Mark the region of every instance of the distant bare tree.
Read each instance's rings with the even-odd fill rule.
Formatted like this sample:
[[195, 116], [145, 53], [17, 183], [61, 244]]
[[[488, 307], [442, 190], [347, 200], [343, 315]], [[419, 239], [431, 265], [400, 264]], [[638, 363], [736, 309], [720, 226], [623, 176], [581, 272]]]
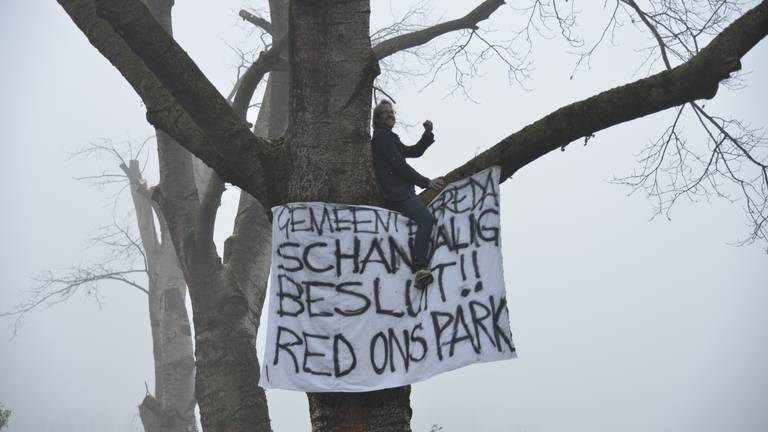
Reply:
[[[106, 153], [114, 158], [120, 170], [79, 178], [93, 181], [100, 186], [116, 184], [121, 192], [127, 188], [131, 191], [135, 220], [139, 232], [138, 236], [133, 234], [129, 223], [115, 220], [112, 224], [100, 228], [91, 240], [92, 246], [100, 246], [104, 253], [100, 260], [87, 264], [75, 266], [63, 273], [48, 271], [37, 278], [38, 284], [30, 290], [29, 295], [13, 311], [0, 314], [16, 316], [16, 326], [26, 314], [42, 306], [51, 306], [67, 300], [78, 292], [83, 292], [101, 304], [100, 289], [105, 282], [116, 282], [147, 295], [153, 348], [155, 379], [154, 395], [148, 392], [138, 408], [145, 432], [193, 432], [197, 430], [195, 417], [194, 378], [195, 369], [191, 329], [185, 303], [186, 286], [164, 218], [150, 199], [146, 183], [142, 176], [139, 160], [144, 144], [135, 151], [129, 147], [127, 156], [109, 142], [93, 143], [75, 155], [91, 156], [97, 153]], [[155, 220], [160, 222], [159, 232]], [[113, 199], [119, 199], [119, 192]]]
[[0, 430], [1, 430], [8, 426], [10, 415], [11, 417], [12, 411], [10, 410], [5, 408], [5, 407], [1, 402], [0, 405]]

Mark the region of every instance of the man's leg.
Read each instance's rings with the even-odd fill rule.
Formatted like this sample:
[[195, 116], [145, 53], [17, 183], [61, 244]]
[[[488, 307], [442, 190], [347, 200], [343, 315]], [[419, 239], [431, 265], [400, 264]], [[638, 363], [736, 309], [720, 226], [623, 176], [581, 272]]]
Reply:
[[[417, 273], [417, 282], [419, 282], [419, 276], [426, 277], [430, 280], [422, 279], [422, 287], [431, 281], [431, 275], [429, 272], [427, 258], [427, 250], [432, 229], [436, 221], [434, 217], [423, 202], [415, 196], [413, 196], [404, 201], [393, 203], [387, 203], [390, 208], [400, 212], [417, 223], [417, 228], [412, 256], [413, 266]], [[427, 273], [419, 272], [426, 269]]]

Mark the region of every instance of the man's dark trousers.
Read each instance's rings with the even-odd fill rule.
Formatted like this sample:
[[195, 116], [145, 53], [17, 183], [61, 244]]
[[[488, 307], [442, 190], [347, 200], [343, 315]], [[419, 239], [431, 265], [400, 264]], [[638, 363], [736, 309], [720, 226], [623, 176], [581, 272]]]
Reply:
[[385, 205], [388, 209], [400, 212], [407, 217], [411, 219], [417, 224], [417, 228], [412, 256], [413, 266], [416, 270], [424, 268], [428, 269], [427, 253], [431, 232], [436, 220], [427, 207], [417, 196], [413, 195], [403, 201], [393, 201], [385, 200]]

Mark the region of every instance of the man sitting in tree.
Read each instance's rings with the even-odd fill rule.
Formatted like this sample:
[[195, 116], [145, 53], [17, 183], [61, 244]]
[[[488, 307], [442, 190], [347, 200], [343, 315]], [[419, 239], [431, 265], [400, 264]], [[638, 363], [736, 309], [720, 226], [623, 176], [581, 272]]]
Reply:
[[405, 157], [420, 157], [434, 141], [432, 121], [427, 120], [422, 124], [425, 130], [419, 142], [412, 146], [405, 146], [392, 130], [395, 123], [395, 113], [391, 101], [383, 100], [374, 108], [373, 115], [374, 132], [371, 140], [374, 170], [378, 185], [384, 199], [385, 207], [403, 214], [417, 223], [414, 247], [412, 253], [412, 261], [415, 272], [414, 285], [419, 288], [423, 288], [433, 281], [433, 277], [429, 269], [427, 259], [427, 249], [432, 228], [436, 221], [424, 203], [416, 196], [414, 185], [439, 191], [446, 185], [442, 176], [431, 180], [423, 176], [406, 163]]

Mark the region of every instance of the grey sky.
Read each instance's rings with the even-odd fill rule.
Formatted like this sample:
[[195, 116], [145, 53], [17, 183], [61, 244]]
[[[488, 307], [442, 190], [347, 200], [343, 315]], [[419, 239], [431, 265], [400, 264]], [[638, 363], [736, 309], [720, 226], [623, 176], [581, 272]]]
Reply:
[[[511, 323], [519, 356], [518, 360], [472, 366], [434, 378], [413, 387], [414, 431], [425, 432], [436, 422], [446, 431], [587, 432], [617, 429], [625, 431], [768, 431], [768, 314], [768, 266], [760, 245], [739, 247], [728, 245], [748, 234], [741, 203], [719, 199], [679, 202], [670, 219], [651, 220], [652, 202], [606, 180], [632, 172], [637, 151], [666, 127], [673, 113], [665, 112], [599, 133], [586, 147], [577, 142], [528, 166], [502, 185], [503, 248]], [[98, 251], [84, 248], [93, 229], [111, 222], [110, 189], [99, 190], [73, 178], [116, 168], [109, 158], [67, 160], [68, 154], [101, 138], [139, 143], [151, 134], [139, 99], [115, 69], [105, 61], [54, 2], [0, 0], [0, 52], [4, 61], [0, 83], [5, 150], [0, 195], [3, 202], [0, 311], [13, 306], [44, 269], [63, 269], [98, 257]], [[69, 302], [28, 316], [18, 337], [10, 341], [12, 320], [0, 319], [0, 401], [13, 411], [11, 432], [141, 431], [137, 408], [153, 378], [146, 297], [137, 290], [107, 284], [102, 287], [103, 308], [78, 293]], [[484, 76], [469, 81], [476, 104], [458, 95], [446, 97], [451, 76], [441, 76], [434, 85], [419, 93], [424, 78], [390, 87], [401, 122], [416, 124], [429, 117], [435, 124], [437, 144], [413, 166], [429, 177], [440, 175], [520, 128], [563, 105], [643, 76], [635, 49], [641, 45], [628, 26], [616, 33], [617, 47], [605, 43], [588, 69], [568, 80], [575, 61], [557, 41], [538, 40], [529, 91], [507, 84], [500, 62], [489, 61], [482, 70]], [[179, 1], [174, 9], [175, 36], [221, 92], [229, 92], [238, 58], [226, 44], [253, 49], [258, 41], [236, 17], [241, 0], [215, 2]], [[735, 92], [724, 89], [709, 106], [717, 113], [743, 118], [757, 126], [765, 125], [766, 71], [768, 67], [768, 44], [764, 41], [743, 60], [747, 89]], [[306, 397], [301, 393], [269, 390], [270, 413], [275, 431], [309, 431]], [[216, 234], [220, 242], [230, 230], [238, 194], [231, 187], [224, 199]], [[507, 4], [486, 26], [497, 29], [496, 37], [503, 39], [515, 14]], [[450, 7], [435, 3], [431, 21], [458, 16], [474, 3]], [[384, 25], [401, 7], [374, 2], [374, 26]], [[585, 16], [581, 29], [593, 38], [600, 25]], [[399, 131], [415, 140], [418, 129]], [[148, 178], [157, 179], [150, 162]]]

